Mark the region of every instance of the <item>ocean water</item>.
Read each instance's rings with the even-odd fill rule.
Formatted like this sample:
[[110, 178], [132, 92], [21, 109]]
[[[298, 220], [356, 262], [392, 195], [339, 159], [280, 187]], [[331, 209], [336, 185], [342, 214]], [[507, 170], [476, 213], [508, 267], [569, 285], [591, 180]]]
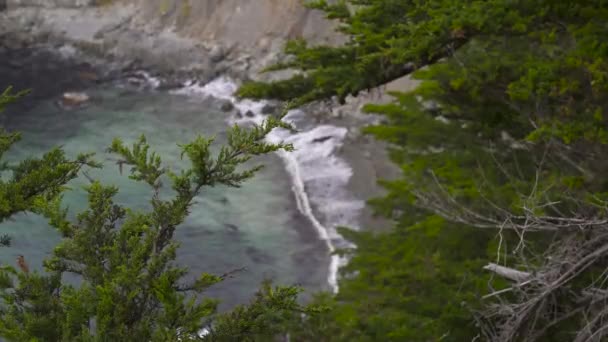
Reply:
[[[326, 245], [317, 235], [308, 219], [298, 211], [296, 201], [291, 190], [291, 179], [277, 155], [270, 155], [254, 160], [267, 166], [257, 176], [239, 189], [220, 187], [207, 189], [197, 201], [188, 220], [177, 230], [176, 237], [181, 243], [178, 261], [191, 269], [193, 277], [201, 272], [221, 274], [245, 267], [246, 268], [210, 291], [209, 296], [219, 297], [225, 307], [247, 302], [264, 279], [270, 279], [281, 284], [298, 284], [311, 291], [328, 288], [326, 280], [329, 257]], [[89, 176], [121, 188], [117, 201], [133, 208], [146, 208], [150, 193], [146, 186], [128, 179], [127, 174], [121, 175], [112, 156], [104, 152], [114, 137], [120, 137], [129, 143], [144, 133], [152, 146], [162, 157], [165, 165], [177, 168], [185, 166], [180, 162], [178, 143], [186, 143], [197, 135], [215, 136], [218, 144], [225, 140], [226, 114], [219, 111], [212, 99], [203, 99], [158, 92], [143, 92], [111, 87], [88, 90], [92, 103], [82, 110], [66, 111], [58, 107], [51, 101], [43, 102], [30, 111], [4, 118], [4, 127], [23, 132], [23, 140], [11, 151], [10, 158], [17, 159], [32, 155], [39, 155], [53, 146], [62, 146], [68, 154], [74, 155], [80, 152], [97, 152], [96, 159], [104, 163], [104, 169], [87, 171]], [[40, 269], [42, 260], [47, 257], [58, 240], [58, 236], [43, 219], [32, 214], [24, 214], [2, 224], [2, 231], [12, 235], [15, 241], [11, 248], [0, 249], [0, 263], [14, 264], [17, 254], [24, 254], [32, 269]], [[86, 208], [86, 195], [83, 188], [88, 182], [87, 177], [81, 177], [70, 184], [72, 190], [66, 194], [65, 203], [73, 213]]]
[[[331, 254], [336, 248], [351, 246], [336, 233], [337, 226], [358, 227], [358, 214], [364, 206], [364, 202], [352, 196], [346, 187], [353, 172], [347, 162], [336, 156], [348, 131], [344, 128], [313, 123], [301, 111], [291, 111], [285, 119], [295, 125], [299, 132], [276, 130], [268, 136], [268, 141], [284, 141], [294, 144], [296, 152], [281, 152], [255, 159], [252, 164], [264, 163], [265, 169], [239, 189], [220, 187], [206, 189], [197, 200], [187, 221], [177, 229], [176, 238], [181, 244], [178, 254], [178, 263], [190, 267], [192, 279], [202, 272], [222, 274], [238, 269], [245, 268], [206, 293], [222, 301], [221, 309], [248, 302], [263, 280], [270, 279], [278, 284], [299, 285], [305, 288], [304, 299], [317, 290], [338, 291], [338, 268], [347, 261]], [[235, 83], [223, 77], [208, 84], [187, 83], [179, 90], [167, 92], [153, 90], [158, 81], [146, 76], [147, 84], [144, 90], [118, 84], [99, 85], [85, 90], [92, 100], [85, 108], [74, 110], [61, 109], [51, 97], [19, 111], [10, 111], [0, 119], [4, 128], [23, 132], [23, 139], [11, 151], [9, 159], [15, 160], [34, 155], [39, 155], [53, 146], [62, 146], [70, 156], [82, 152], [95, 152], [97, 160], [104, 163], [103, 170], [90, 170], [83, 176], [70, 183], [71, 190], [65, 195], [65, 203], [73, 215], [86, 207], [86, 195], [84, 189], [90, 177], [121, 188], [116, 201], [132, 208], [147, 209], [151, 190], [144, 185], [128, 179], [127, 172], [120, 174], [113, 155], [104, 152], [114, 137], [120, 137], [128, 144], [144, 134], [154, 150], [160, 154], [165, 165], [178, 169], [185, 166], [179, 157], [178, 143], [185, 143], [199, 135], [214, 136], [218, 145], [225, 141], [226, 128], [232, 124], [261, 123], [264, 118], [261, 112], [266, 102], [238, 101], [232, 95], [236, 88]], [[0, 249], [0, 264], [14, 264], [17, 255], [23, 254], [32, 269], [42, 270], [41, 264], [59, 240], [59, 236], [43, 219], [32, 214], [21, 214], [1, 224], [1, 232], [10, 234], [14, 240], [13, 247]], [[230, 101], [243, 113], [250, 111], [255, 115], [238, 119], [220, 110], [221, 101]]]

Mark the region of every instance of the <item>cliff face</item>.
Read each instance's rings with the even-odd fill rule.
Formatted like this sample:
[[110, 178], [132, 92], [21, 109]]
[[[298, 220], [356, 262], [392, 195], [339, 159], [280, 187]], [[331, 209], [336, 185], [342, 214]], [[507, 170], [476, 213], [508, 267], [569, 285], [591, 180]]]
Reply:
[[322, 43], [331, 43], [339, 41], [339, 37], [333, 30], [334, 24], [324, 19], [321, 13], [307, 9], [302, 4], [303, 0], [5, 0], [9, 9], [35, 7], [49, 10], [56, 9], [67, 9], [97, 7], [109, 14], [121, 7], [134, 8], [134, 23], [140, 26], [153, 27], [158, 30], [173, 30], [181, 35], [203, 42], [221, 42], [225, 45], [253, 48], [279, 40], [291, 38], [305, 38], [310, 41]]
[[0, 28], [25, 31], [29, 35], [41, 34], [66, 43], [84, 47], [109, 56], [141, 61], [145, 64], [172, 70], [203, 70], [212, 74], [227, 72], [236, 77], [254, 77], [261, 68], [280, 59], [282, 48], [287, 39], [304, 38], [313, 43], [331, 44], [340, 42], [341, 38], [335, 31], [335, 23], [325, 20], [320, 12], [305, 8], [302, 4], [303, 0], [6, 0], [9, 9], [0, 20]]
[[162, 27], [174, 27], [178, 32], [201, 41], [220, 41], [228, 45], [237, 45], [242, 47], [251, 48], [258, 46], [262, 48], [274, 41], [302, 37], [311, 41], [329, 43], [336, 42], [339, 38], [333, 29], [333, 24], [324, 19], [321, 13], [307, 9], [302, 6], [302, 0], [139, 0], [131, 2], [136, 4], [140, 11], [137, 18], [142, 22], [153, 22]]

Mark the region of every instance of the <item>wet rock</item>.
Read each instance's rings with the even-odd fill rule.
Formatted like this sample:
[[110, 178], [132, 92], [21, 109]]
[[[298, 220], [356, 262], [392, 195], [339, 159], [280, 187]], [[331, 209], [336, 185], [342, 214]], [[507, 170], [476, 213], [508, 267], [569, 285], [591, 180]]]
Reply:
[[261, 110], [261, 113], [267, 115], [276, 115], [279, 109], [277, 105], [269, 103], [263, 106]]
[[[100, 81], [100, 78], [96, 73], [88, 71], [83, 71], [78, 74], [78, 75], [82, 80], [96, 82]], [[53, 66], [49, 66], [49, 69], [53, 68], [51, 67]]]
[[210, 49], [209, 53], [209, 57], [212, 63], [217, 63], [224, 59], [226, 54], [223, 48], [219, 45], [215, 45]]
[[340, 119], [344, 116], [344, 113], [342, 109], [338, 108], [334, 108], [331, 112], [332, 117]]
[[239, 119], [243, 118], [243, 114], [239, 111], [238, 110], [235, 114], [235, 116], [238, 120]]
[[228, 100], [226, 100], [221, 103], [220, 108], [223, 112], [229, 112], [233, 110], [234, 108], [234, 106], [232, 102]]
[[166, 80], [161, 80], [159, 85], [156, 89], [163, 91], [177, 89], [182, 87], [183, 85], [181, 81], [177, 79], [170, 79]]
[[252, 118], [255, 117], [255, 113], [252, 112], [254, 111], [249, 110], [247, 112], [246, 110], [245, 116]]
[[273, 262], [274, 258], [273, 257], [254, 247], [249, 246], [251, 247], [247, 247], [246, 252], [253, 262], [257, 264], [269, 264]]
[[223, 225], [225, 226], [224, 227], [233, 232], [238, 232], [239, 230], [238, 226], [237, 226], [233, 224], [227, 223]]
[[314, 143], [322, 143], [331, 139], [332, 139], [332, 136], [326, 136], [322, 137], [316, 138], [311, 141]]
[[129, 84], [137, 86], [141, 86], [145, 85], [145, 80], [141, 79], [143, 78], [135, 77], [128, 77], [126, 80]]
[[60, 106], [66, 109], [72, 109], [79, 108], [83, 106], [90, 101], [90, 97], [86, 93], [78, 92], [65, 92], [59, 101]]

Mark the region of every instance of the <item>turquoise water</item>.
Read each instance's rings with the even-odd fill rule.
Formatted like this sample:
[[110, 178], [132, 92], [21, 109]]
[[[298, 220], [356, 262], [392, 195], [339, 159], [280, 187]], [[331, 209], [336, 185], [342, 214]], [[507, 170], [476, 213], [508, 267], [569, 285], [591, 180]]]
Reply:
[[[327, 289], [327, 268], [329, 258], [325, 244], [317, 235], [308, 219], [298, 213], [289, 176], [277, 155], [268, 155], [254, 161], [266, 165], [265, 169], [239, 189], [220, 187], [205, 190], [193, 208], [191, 216], [177, 231], [176, 237], [182, 243], [177, 260], [191, 269], [193, 277], [201, 272], [221, 274], [243, 267], [247, 268], [209, 291], [209, 295], [220, 298], [224, 308], [248, 301], [263, 279], [269, 278], [280, 284], [299, 284], [310, 290]], [[176, 144], [186, 142], [198, 135], [215, 136], [218, 143], [224, 142], [227, 119], [213, 100], [205, 100], [159, 92], [142, 92], [114, 87], [104, 87], [87, 91], [93, 99], [88, 107], [74, 111], [62, 110], [51, 101], [41, 103], [33, 110], [4, 118], [4, 127], [23, 132], [23, 140], [12, 151], [11, 158], [39, 155], [53, 146], [61, 145], [71, 155], [81, 152], [97, 152], [96, 159], [105, 165], [104, 170], [90, 170], [88, 175], [105, 183], [117, 185], [121, 189], [116, 201], [134, 208], [146, 208], [150, 190], [120, 174], [112, 156], [104, 152], [114, 137], [120, 137], [127, 142], [131, 142], [144, 133], [153, 147], [162, 157], [165, 165], [179, 168], [183, 165], [179, 158], [179, 149]], [[0, 262], [13, 264], [17, 254], [24, 254], [32, 269], [41, 269], [41, 261], [47, 257], [59, 238], [43, 219], [32, 214], [24, 214], [2, 224], [2, 231], [13, 235], [14, 242], [12, 248], [0, 249]], [[70, 183], [72, 190], [66, 194], [65, 202], [73, 213], [85, 208], [86, 197], [82, 187], [89, 182], [84, 176]]]

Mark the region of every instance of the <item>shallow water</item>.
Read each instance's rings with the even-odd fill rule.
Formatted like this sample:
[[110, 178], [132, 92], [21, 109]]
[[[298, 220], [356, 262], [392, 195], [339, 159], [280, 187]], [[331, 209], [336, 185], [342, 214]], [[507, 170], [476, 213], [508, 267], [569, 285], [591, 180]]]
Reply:
[[[193, 276], [202, 272], [221, 274], [243, 267], [247, 268], [209, 291], [209, 295], [220, 298], [224, 308], [248, 301], [262, 280], [268, 278], [280, 284], [300, 284], [309, 290], [328, 289], [327, 284], [329, 257], [326, 243], [318, 235], [309, 219], [300, 213], [292, 191], [291, 179], [278, 155], [270, 155], [254, 160], [266, 165], [265, 169], [240, 189], [219, 187], [206, 190], [193, 208], [191, 216], [177, 231], [176, 237], [182, 243], [177, 260], [191, 269]], [[21, 158], [42, 153], [53, 146], [62, 145], [68, 154], [74, 155], [79, 152], [97, 152], [96, 160], [104, 162], [105, 169], [88, 171], [89, 176], [120, 187], [117, 201], [133, 208], [145, 208], [151, 190], [120, 174], [112, 156], [103, 152], [115, 137], [120, 137], [128, 143], [144, 133], [153, 147], [162, 157], [165, 165], [180, 167], [178, 143], [187, 142], [199, 134], [215, 136], [218, 143], [224, 142], [227, 123], [226, 114], [218, 110], [219, 104], [211, 100], [176, 95], [160, 92], [141, 92], [107, 86], [89, 90], [92, 100], [91, 104], [82, 110], [68, 111], [60, 109], [51, 101], [43, 102], [30, 111], [4, 117], [4, 127], [23, 132], [23, 139], [12, 151], [10, 158]], [[0, 249], [0, 263], [13, 264], [17, 254], [24, 254], [31, 268], [40, 269], [41, 262], [50, 252], [58, 240], [57, 234], [40, 218], [32, 214], [16, 216], [12, 221], [3, 223], [2, 229], [14, 237], [12, 248]], [[83, 209], [86, 199], [83, 187], [88, 181], [84, 176], [70, 184], [73, 189], [66, 194], [65, 202], [73, 212]]]

